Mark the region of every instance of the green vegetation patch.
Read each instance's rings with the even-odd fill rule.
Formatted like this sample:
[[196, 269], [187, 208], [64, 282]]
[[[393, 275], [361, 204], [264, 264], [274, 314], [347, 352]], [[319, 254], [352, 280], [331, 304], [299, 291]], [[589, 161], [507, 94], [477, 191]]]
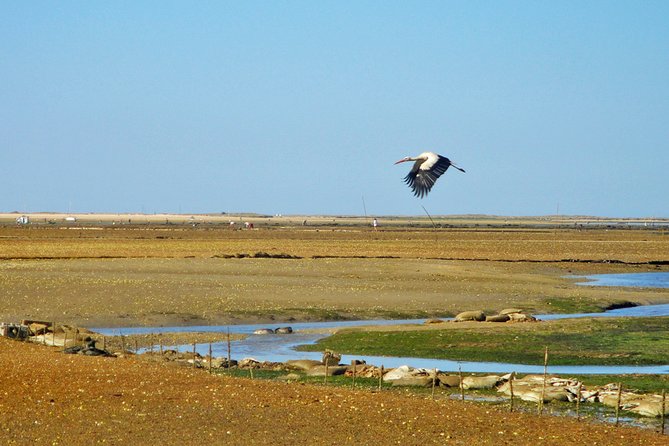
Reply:
[[552, 314], [563, 314], [586, 313], [595, 313], [604, 311], [603, 304], [599, 305], [588, 298], [579, 296], [577, 297], [553, 297], [545, 299], [544, 304], [544, 308], [549, 308]]
[[463, 325], [461, 329], [457, 325], [449, 324], [442, 329], [398, 331], [360, 331], [353, 329], [340, 332], [315, 344], [300, 347], [305, 351], [321, 351], [328, 349], [347, 354], [386, 356], [417, 357], [469, 361], [485, 361], [543, 365], [545, 347], [549, 347], [549, 365], [650, 365], [669, 364], [669, 317], [649, 318], [596, 318], [568, 319], [521, 324], [502, 324], [484, 323]]
[[569, 376], [582, 382], [587, 386], [603, 386], [610, 383], [622, 383], [624, 389], [636, 392], [645, 393], [659, 393], [663, 390], [669, 389], [669, 375], [663, 375], [651, 374], [649, 375], [629, 374], [623, 375], [581, 375]]

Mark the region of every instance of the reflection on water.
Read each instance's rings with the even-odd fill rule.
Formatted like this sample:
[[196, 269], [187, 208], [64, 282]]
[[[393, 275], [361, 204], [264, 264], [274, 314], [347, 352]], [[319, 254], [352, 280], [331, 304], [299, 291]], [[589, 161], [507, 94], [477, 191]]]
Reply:
[[669, 316], [669, 304], [659, 304], [657, 305], [652, 305], [640, 306], [610, 310], [605, 312], [593, 313], [561, 314], [554, 314], [536, 315], [537, 318], [543, 320], [550, 320], [570, 318], [597, 317], [654, 317]]
[[629, 287], [658, 288], [669, 288], [669, 272], [648, 272], [644, 273], [631, 273], [609, 274], [599, 274], [584, 276], [576, 276], [582, 277], [588, 281], [585, 282], [579, 282], [578, 285], [589, 286]]
[[[286, 324], [276, 325], [266, 324], [218, 326], [164, 327], [142, 327], [118, 329], [93, 329], [105, 335], [162, 333], [169, 332], [220, 332], [222, 342], [212, 344], [213, 356], [227, 356], [226, 332], [249, 335], [245, 339], [231, 342], [232, 357], [236, 359], [251, 357], [260, 361], [281, 362], [300, 358], [321, 360], [321, 353], [313, 352], [299, 352], [295, 350], [296, 346], [315, 343], [328, 335], [321, 333], [309, 333], [304, 330], [316, 329], [340, 328], [367, 325], [422, 324], [424, 320], [420, 320], [395, 320], [349, 321], [302, 323], [290, 324], [295, 333], [286, 335], [273, 334], [267, 335], [253, 335], [254, 331], [260, 328], [277, 328]], [[543, 373], [543, 366], [504, 363], [455, 361], [405, 357], [381, 357], [358, 355], [343, 355], [341, 363], [348, 363], [354, 359], [361, 359], [371, 364], [393, 368], [402, 365], [431, 369], [436, 368], [443, 371], [457, 371], [460, 367], [463, 372], [507, 373], [513, 371], [520, 373]], [[636, 273], [586, 276], [588, 279], [600, 281], [596, 283], [587, 281], [586, 285], [607, 286], [669, 287], [669, 273]], [[564, 374], [669, 374], [669, 365], [651, 366], [549, 366], [549, 373]], [[600, 313], [537, 315], [539, 319], [547, 320], [565, 318], [588, 317], [648, 317], [669, 316], [669, 304], [623, 308]], [[209, 345], [198, 345], [198, 353], [203, 355], [208, 354]], [[191, 346], [182, 346], [183, 351], [189, 351]]]

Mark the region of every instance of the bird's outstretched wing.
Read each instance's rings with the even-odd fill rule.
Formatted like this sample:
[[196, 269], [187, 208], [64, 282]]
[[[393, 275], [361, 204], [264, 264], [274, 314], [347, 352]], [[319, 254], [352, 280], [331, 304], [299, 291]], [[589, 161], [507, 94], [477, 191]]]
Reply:
[[419, 160], [415, 162], [411, 170], [404, 179], [407, 185], [412, 188], [413, 192], [416, 197], [422, 198], [427, 195], [437, 180], [452, 164], [448, 158], [438, 155], [434, 158], [429, 158], [426, 160]]

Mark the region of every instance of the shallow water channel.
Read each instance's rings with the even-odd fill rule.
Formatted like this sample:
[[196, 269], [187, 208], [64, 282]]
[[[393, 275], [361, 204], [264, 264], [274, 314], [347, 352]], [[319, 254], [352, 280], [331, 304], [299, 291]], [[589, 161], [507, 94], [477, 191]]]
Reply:
[[[295, 350], [296, 346], [313, 343], [329, 335], [323, 332], [314, 333], [309, 331], [357, 326], [409, 324], [424, 324], [424, 318], [414, 320], [377, 320], [247, 325], [173, 327], [140, 327], [119, 329], [109, 328], [96, 328], [92, 330], [105, 335], [155, 334], [171, 332], [220, 332], [222, 342], [212, 344], [212, 352], [214, 356], [227, 356], [227, 344], [225, 340], [227, 331], [248, 335], [245, 339], [231, 342], [232, 358], [239, 359], [250, 357], [259, 361], [282, 362], [292, 359], [321, 359], [321, 352], [299, 352]], [[543, 373], [543, 366], [505, 363], [456, 361], [408, 357], [382, 357], [359, 355], [343, 355], [341, 363], [349, 363], [354, 359], [363, 359], [369, 364], [380, 365], [390, 368], [406, 365], [419, 368], [438, 369], [442, 371], [456, 371], [460, 369], [465, 372], [506, 373], [514, 371], [522, 374], [533, 373]], [[669, 288], [669, 273], [638, 273], [634, 274], [614, 274], [585, 276], [582, 284], [589, 286], [624, 286]], [[669, 374], [669, 364], [650, 366], [548, 366], [548, 372], [558, 374]], [[537, 319], [547, 320], [563, 318], [592, 317], [648, 317], [669, 316], [669, 304], [617, 309], [601, 313], [536, 315]], [[253, 335], [254, 331], [260, 328], [276, 328], [289, 325], [293, 327], [294, 333], [286, 335], [277, 334], [261, 335]], [[208, 354], [209, 344], [197, 345], [197, 352], [203, 355]], [[179, 346], [179, 350], [190, 351], [192, 346]]]

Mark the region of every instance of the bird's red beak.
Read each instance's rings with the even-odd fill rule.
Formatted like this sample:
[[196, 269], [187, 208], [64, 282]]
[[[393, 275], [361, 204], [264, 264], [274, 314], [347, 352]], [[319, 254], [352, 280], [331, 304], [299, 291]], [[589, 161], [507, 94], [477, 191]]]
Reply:
[[404, 158], [394, 163], [395, 165], [401, 163], [408, 161], [410, 160], [408, 158]]

